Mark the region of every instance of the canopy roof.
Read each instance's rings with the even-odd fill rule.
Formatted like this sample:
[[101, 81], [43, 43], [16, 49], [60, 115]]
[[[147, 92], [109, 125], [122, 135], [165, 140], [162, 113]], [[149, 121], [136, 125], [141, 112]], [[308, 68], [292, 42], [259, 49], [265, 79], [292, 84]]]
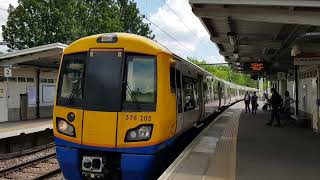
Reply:
[[59, 68], [61, 57], [63, 50], [67, 45], [60, 43], [52, 43], [54, 44], [49, 44], [35, 47], [16, 51], [10, 52], [0, 55], [0, 66], [22, 65], [35, 67], [44, 68], [55, 68], [55, 69]]
[[[233, 67], [240, 70], [239, 64], [251, 62], [265, 62], [266, 66], [264, 75], [269, 74], [273, 74], [280, 71], [286, 72], [294, 68], [291, 53], [292, 46], [297, 43], [297, 40], [311, 32], [320, 32], [320, 1], [316, 0], [189, 0], [195, 15], [199, 17], [205, 27], [210, 35], [213, 42], [217, 44], [220, 54], [224, 56], [226, 61], [230, 63]], [[308, 41], [300, 41], [300, 47], [302, 45], [305, 52], [313, 51], [319, 48], [319, 43]]]

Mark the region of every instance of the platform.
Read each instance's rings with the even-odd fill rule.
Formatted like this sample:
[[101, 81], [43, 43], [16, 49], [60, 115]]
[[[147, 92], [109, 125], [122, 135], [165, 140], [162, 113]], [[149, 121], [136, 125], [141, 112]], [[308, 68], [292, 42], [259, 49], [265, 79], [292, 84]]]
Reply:
[[213, 100], [215, 101], [210, 102], [206, 104], [205, 103], [205, 107], [204, 118], [205, 118], [209, 117], [213, 112], [218, 111], [219, 107], [219, 101], [217, 100]]
[[29, 120], [9, 122], [1, 122], [0, 125], [0, 139], [3, 139], [9, 137], [17, 136], [23, 133], [26, 134], [42, 131], [46, 130], [47, 129], [52, 129], [53, 127], [52, 122], [52, 118], [45, 118], [43, 119], [39, 119]]
[[317, 170], [320, 166], [320, 158], [319, 154], [320, 150], [320, 136], [313, 133], [311, 129], [304, 129], [293, 126], [285, 127], [272, 127], [264, 125], [270, 119], [270, 112], [259, 110], [256, 115], [243, 113], [244, 104], [241, 102], [232, 106], [218, 117], [207, 127], [197, 137], [181, 154], [162, 175], [159, 179], [180, 180], [220, 180], [224, 179], [229, 180], [254, 180], [258, 179], [262, 180], [305, 179], [311, 180], [320, 178], [320, 171]]

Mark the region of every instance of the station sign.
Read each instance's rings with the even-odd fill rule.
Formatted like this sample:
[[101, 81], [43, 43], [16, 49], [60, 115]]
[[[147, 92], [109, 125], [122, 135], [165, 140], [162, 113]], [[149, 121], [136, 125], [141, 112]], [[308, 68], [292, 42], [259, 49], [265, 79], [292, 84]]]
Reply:
[[265, 63], [257, 62], [252, 62], [248, 63], [244, 63], [243, 66], [243, 70], [246, 71], [250, 71], [254, 73], [260, 73], [264, 71], [265, 69]]
[[5, 67], [4, 70], [4, 77], [12, 77], [12, 67]]
[[294, 60], [294, 65], [320, 65], [320, 57], [295, 57]]
[[250, 69], [253, 71], [262, 71], [264, 68], [264, 64], [262, 63], [250, 63]]

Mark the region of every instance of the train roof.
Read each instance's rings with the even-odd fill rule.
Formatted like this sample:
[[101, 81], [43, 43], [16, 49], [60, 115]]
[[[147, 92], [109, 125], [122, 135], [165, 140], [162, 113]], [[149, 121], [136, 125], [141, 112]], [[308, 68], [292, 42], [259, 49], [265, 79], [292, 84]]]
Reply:
[[[119, 48], [123, 49], [127, 52], [143, 52], [144, 54], [155, 55], [161, 52], [163, 53], [172, 54], [166, 47], [150, 39], [145, 37], [133, 34], [125, 33], [107, 33], [103, 34], [100, 34], [88, 36], [77, 40], [72, 43], [64, 49], [64, 53], [66, 54], [78, 52], [89, 51], [89, 49], [93, 47], [98, 48], [103, 48], [107, 47], [110, 48]], [[105, 39], [106, 41], [101, 40]]]
[[175, 54], [173, 54], [175, 58], [181, 61], [188, 63], [198, 69], [198, 70], [203, 72], [204, 74], [209, 76], [212, 77], [212, 78], [224, 83], [225, 84], [233, 87], [242, 89], [250, 91], [257, 91], [257, 89], [253, 88], [240, 85], [232, 83], [233, 82], [227, 81], [218, 77], [204, 69], [197, 65], [187, 60], [186, 60]]

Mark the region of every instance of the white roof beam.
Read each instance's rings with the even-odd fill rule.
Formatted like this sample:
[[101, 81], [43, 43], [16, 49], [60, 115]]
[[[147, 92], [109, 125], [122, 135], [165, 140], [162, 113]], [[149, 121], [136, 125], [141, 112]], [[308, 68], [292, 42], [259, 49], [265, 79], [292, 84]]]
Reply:
[[220, 55], [225, 56], [233, 56], [233, 52], [225, 51], [219, 51]]
[[320, 7], [320, 1], [318, 0], [189, 0], [190, 4], [205, 4], [224, 5], [249, 5], [268, 6], [288, 6], [307, 7]]
[[311, 53], [320, 53], [320, 43], [313, 43], [305, 42], [300, 45], [300, 49], [302, 52]]
[[[251, 46], [264, 48], [268, 48], [277, 49], [281, 48], [282, 44], [281, 41], [274, 41], [256, 40], [237, 40], [237, 45], [242, 46]], [[229, 39], [225, 38], [215, 37], [210, 37], [211, 41], [215, 42], [215, 43], [228, 44], [230, 43]]]
[[31, 61], [38, 60], [41, 58], [47, 58], [53, 56], [62, 55], [63, 49], [58, 49], [54, 50], [50, 50], [41, 52], [34, 53], [36, 54], [31, 54], [22, 56], [18, 56], [11, 58], [5, 59], [1, 61], [0, 62], [0, 66], [5, 66], [17, 64]]
[[292, 11], [285, 9], [265, 8], [243, 7], [234, 7], [232, 8], [193, 8], [193, 12], [199, 17], [203, 18], [224, 19], [229, 16], [236, 20], [252, 21], [261, 22], [281, 23], [288, 24], [294, 24], [309, 25], [320, 26], [320, 22], [319, 20], [320, 14], [320, 10], [319, 12], [313, 11]]
[[[269, 55], [255, 54], [242, 53], [240, 52], [239, 54], [240, 58], [243, 57], [251, 57], [257, 59], [265, 59], [267, 60], [272, 58], [273, 57]], [[233, 56], [233, 52], [227, 51], [219, 51], [220, 55], [225, 56]]]

